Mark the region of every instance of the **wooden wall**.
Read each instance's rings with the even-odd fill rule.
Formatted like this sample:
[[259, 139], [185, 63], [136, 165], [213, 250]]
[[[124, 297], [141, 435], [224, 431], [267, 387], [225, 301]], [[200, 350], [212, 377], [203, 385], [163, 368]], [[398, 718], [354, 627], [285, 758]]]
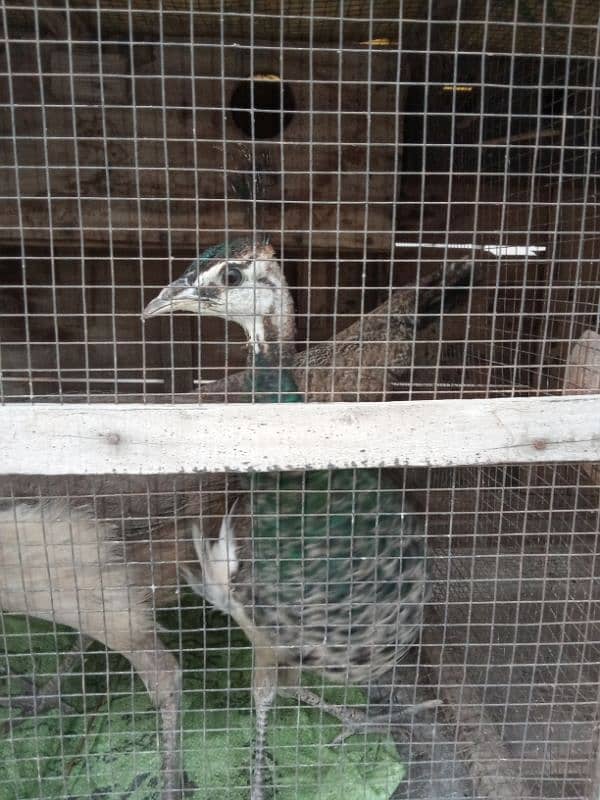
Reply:
[[[143, 328], [139, 316], [144, 302], [204, 247], [257, 225], [271, 234], [297, 298], [299, 341], [325, 339], [377, 302], [379, 296], [365, 297], [365, 289], [380, 276], [375, 270], [363, 271], [362, 258], [388, 259], [393, 250], [395, 173], [401, 158], [403, 107], [409, 68], [399, 71], [397, 52], [372, 52], [360, 46], [342, 51], [325, 43], [308, 55], [306, 48], [273, 46], [273, 42], [216, 44], [214, 39], [195, 38], [195, 45], [171, 37], [159, 44], [148, 30], [139, 41], [129, 40], [126, 29], [102, 29], [102, 44], [94, 13], [69, 14], [47, 12], [36, 15], [19, 12], [9, 19], [9, 46], [0, 52], [0, 221], [2, 307], [6, 316], [0, 331], [2, 371], [14, 379], [18, 370], [35, 371], [37, 393], [55, 394], [60, 381], [63, 391], [115, 391], [114, 379], [134, 381], [144, 372], [149, 381], [164, 380], [163, 391], [192, 391], [195, 378], [218, 377], [226, 360], [233, 369], [245, 361], [245, 348], [236, 345], [223, 352], [224, 327], [215, 321], [198, 323], [188, 318], [152, 320]], [[237, 125], [231, 108], [232, 94], [256, 74], [279, 76], [293, 97], [291, 117], [281, 136], [253, 142]], [[240, 197], [240, 182], [253, 163], [267, 165], [257, 220], [252, 220], [252, 199]], [[119, 383], [118, 392], [141, 392], [141, 383]], [[22, 391], [26, 384], [3, 381], [4, 392]], [[202, 343], [202, 375], [196, 371], [199, 337]], [[339, 285], [334, 314], [332, 285], [336, 275]], [[239, 331], [229, 330], [228, 341], [240, 342]], [[73, 382], [86, 374], [89, 382]]]
[[34, 241], [80, 242], [86, 247], [106, 244], [195, 251], [200, 245], [222, 240], [225, 231], [248, 229], [248, 203], [237, 199], [231, 187], [237, 172], [248, 168], [242, 150], [250, 145], [248, 137], [238, 128], [229, 109], [231, 95], [251, 74], [278, 74], [293, 93], [295, 108], [281, 138], [257, 143], [270, 163], [264, 207], [264, 229], [271, 231], [278, 246], [283, 231], [286, 246], [307, 250], [307, 246], [390, 252], [392, 242], [394, 181], [402, 135], [402, 108], [407, 72], [398, 73], [397, 53], [323, 48], [312, 52], [255, 44], [252, 49], [229, 43], [225, 48], [214, 43], [162, 45], [114, 42], [99, 48], [96, 42], [45, 41], [38, 47], [13, 42], [0, 56], [0, 71], [13, 76], [0, 79], [0, 160], [5, 188], [0, 203], [2, 241]]
[[[193, 253], [170, 258], [163, 253], [147, 254], [142, 258], [134, 251], [119, 250], [111, 256], [104, 248], [89, 248], [84, 252], [63, 245], [55, 247], [54, 257], [40, 244], [34, 244], [23, 257], [15, 246], [5, 247], [0, 262], [1, 293], [0, 298], [0, 371], [3, 375], [2, 390], [7, 395], [29, 394], [27, 375], [31, 371], [35, 378], [34, 394], [51, 396], [60, 393], [107, 393], [130, 394], [195, 391], [197, 379], [208, 380], [224, 376], [226, 366], [234, 371], [246, 362], [247, 353], [239, 327], [204, 318], [200, 324], [192, 316], [158, 317], [143, 324], [140, 315], [144, 306], [167, 282], [185, 269]], [[297, 307], [297, 346], [303, 350], [308, 341], [322, 341], [356, 321], [363, 310], [371, 310], [386, 295], [384, 275], [389, 275], [389, 262], [372, 260], [363, 275], [363, 261], [353, 253], [343, 253], [337, 263], [334, 258], [307, 260], [302, 252], [290, 250], [283, 264]], [[201, 370], [197, 370], [200, 344]], [[337, 293], [330, 287], [338, 280]]]
[[[225, 363], [235, 369], [246, 360], [239, 331], [229, 329], [224, 350], [225, 328], [217, 322], [177, 318], [139, 322], [143, 304], [205, 246], [256, 225], [270, 232], [296, 299], [299, 344], [327, 339], [383, 300], [389, 288], [413, 283], [444, 264], [446, 244], [541, 244], [552, 258], [562, 258], [563, 295], [544, 287], [557, 274], [550, 259], [498, 263], [492, 259], [479, 272], [470, 321], [448, 318], [442, 335], [450, 341], [474, 344], [485, 395], [493, 366], [499, 378], [525, 383], [537, 380], [534, 366], [544, 359], [538, 339], [548, 337], [551, 357], [562, 364], [571, 283], [578, 270], [577, 217], [593, 195], [583, 176], [560, 190], [556, 178], [510, 174], [509, 167], [486, 176], [456, 169], [448, 153], [470, 153], [495, 132], [494, 103], [481, 104], [475, 91], [460, 100], [443, 91], [445, 79], [464, 78], [477, 84], [481, 61], [472, 55], [459, 75], [451, 56], [405, 53], [399, 48], [365, 48], [358, 40], [341, 51], [332, 41], [294, 42], [228, 40], [224, 47], [194, 30], [194, 46], [171, 33], [160, 45], [158, 35], [117, 26], [103, 30], [101, 45], [94, 11], [79, 14], [45, 13], [36, 31], [34, 15], [20, 14], [8, 47], [0, 52], [0, 282], [5, 319], [0, 330], [0, 370], [35, 370], [37, 393], [56, 394], [59, 376], [64, 391], [141, 392], [140, 375], [163, 384], [146, 385], [146, 391], [194, 391], [194, 380], [222, 376]], [[279, 137], [253, 141], [237, 126], [230, 106], [233, 93], [254, 75], [279, 76], [294, 97], [288, 123]], [[266, 168], [257, 219], [252, 221], [252, 200], [240, 198], [240, 182], [253, 160]], [[533, 309], [563, 318], [558, 327], [522, 312]], [[413, 89], [429, 81], [426, 109]], [[593, 211], [586, 211], [586, 230], [598, 229]], [[597, 249], [588, 236], [583, 252], [591, 257]], [[551, 147], [545, 155], [544, 170], [557, 156]], [[420, 135], [414, 123], [432, 113]], [[490, 115], [486, 126], [474, 119], [482, 110]], [[414, 243], [412, 248], [395, 249], [396, 239]], [[411, 148], [404, 149], [405, 128], [411, 129]], [[432, 371], [422, 374], [423, 382], [437, 380]], [[529, 86], [525, 107], [538, 90]], [[196, 367], [200, 341], [202, 372]], [[498, 119], [511, 110], [498, 106]]]

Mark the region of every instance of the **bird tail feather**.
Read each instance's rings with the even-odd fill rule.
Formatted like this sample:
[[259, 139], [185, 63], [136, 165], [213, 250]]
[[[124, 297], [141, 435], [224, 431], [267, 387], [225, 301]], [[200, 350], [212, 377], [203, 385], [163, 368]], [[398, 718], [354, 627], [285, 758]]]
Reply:
[[417, 300], [415, 328], [419, 330], [430, 324], [442, 312], [449, 312], [467, 296], [473, 282], [475, 262], [471, 256], [461, 260], [450, 263], [447, 267], [436, 271], [429, 279], [426, 286], [419, 289]]

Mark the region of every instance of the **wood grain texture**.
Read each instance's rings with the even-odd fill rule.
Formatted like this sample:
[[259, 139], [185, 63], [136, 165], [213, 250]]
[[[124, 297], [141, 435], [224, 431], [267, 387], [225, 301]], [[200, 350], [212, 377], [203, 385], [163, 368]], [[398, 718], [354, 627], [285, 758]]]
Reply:
[[228, 404], [193, 407], [171, 406], [59, 404], [9, 405], [0, 409], [0, 446], [4, 455], [0, 469], [4, 474], [160, 474], [181, 472], [256, 471], [358, 467], [433, 466], [580, 461], [600, 461], [600, 395], [570, 397], [422, 401], [399, 403]]

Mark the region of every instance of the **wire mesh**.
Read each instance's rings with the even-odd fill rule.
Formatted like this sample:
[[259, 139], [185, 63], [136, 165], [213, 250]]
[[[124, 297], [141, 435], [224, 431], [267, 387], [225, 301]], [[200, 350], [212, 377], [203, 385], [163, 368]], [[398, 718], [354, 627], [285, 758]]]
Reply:
[[[411, 471], [387, 474], [417, 508], [427, 530], [427, 557], [431, 597], [425, 609], [421, 660], [416, 664], [414, 654], [387, 676], [367, 685], [366, 701], [347, 686], [345, 702], [365, 706], [372, 715], [398, 712], [404, 704], [442, 697], [444, 709], [421, 712], [408, 726], [392, 729], [410, 777], [398, 787], [398, 796], [487, 797], [485, 779], [496, 785], [525, 786], [528, 797], [585, 797], [598, 691], [597, 584], [598, 486], [580, 465], [553, 466]], [[204, 508], [203, 524], [219, 528], [222, 516], [211, 506], [212, 493], [240, 495], [235, 476], [214, 476], [214, 484], [191, 476], [134, 480], [126, 487], [121, 479], [12, 479], [4, 483], [5, 503], [69, 498], [73, 526], [77, 508], [92, 506], [95, 526], [110, 524], [126, 553], [126, 586], [152, 588], [145, 601], [164, 627], [159, 636], [182, 654], [185, 763], [206, 792], [215, 791], [223, 779], [221, 758], [230, 759], [237, 770], [227, 776], [226, 792], [243, 794], [248, 766], [250, 645], [222, 614], [199, 603], [182, 581], [180, 567], [196, 563], [189, 529]], [[138, 775], [144, 788], [151, 748], [148, 731], [156, 728], [155, 714], [141, 682], [132, 680], [131, 668], [122, 655], [108, 654], [97, 642], [82, 655], [79, 634], [60, 625], [4, 614], [4, 693], [9, 699], [11, 728], [2, 745], [30, 796], [38, 796], [24, 777], [37, 757], [39, 790], [86, 796], [97, 790], [119, 793], [119, 781]], [[312, 741], [293, 741], [289, 731], [314, 727], [325, 740], [340, 729], [333, 719], [291, 718], [284, 699], [273, 723], [274, 782], [281, 792], [300, 795], [331, 774], [332, 762]], [[58, 674], [61, 700], [72, 705], [63, 715], [41, 710], [36, 724], [24, 718], [19, 704], [27, 695], [22, 678], [33, 675], [39, 695], [55, 692]], [[388, 768], [393, 783], [395, 766], [363, 743], [354, 747], [373, 770]], [[213, 754], [214, 772], [200, 769], [198, 751], [205, 759], [211, 736], [214, 748], [224, 747], [227, 754]], [[74, 646], [78, 656], [70, 671], [61, 670], [59, 657]], [[60, 753], [45, 749], [45, 740], [60, 732], [63, 743]], [[311, 759], [324, 776], [302, 775], [303, 759]], [[87, 611], [85, 575], [79, 582], [81, 615]], [[38, 733], [40, 756], [31, 756], [31, 726]], [[112, 785], [106, 775], [107, 748], [114, 771]], [[13, 789], [14, 773], [3, 786], [7, 797]], [[50, 511], [46, 504], [47, 538], [51, 536]], [[16, 574], [9, 558], [2, 575]], [[353, 601], [361, 599], [359, 582], [355, 583]], [[337, 685], [317, 678], [317, 687]], [[38, 574], [37, 594], [46, 591]], [[31, 566], [36, 554], [32, 549], [26, 562]], [[294, 778], [289, 772], [289, 758], [294, 762]], [[467, 735], [476, 726], [478, 738]], [[35, 607], [36, 591], [28, 599]]]
[[[207, 247], [267, 236], [290, 289], [293, 308], [280, 316], [297, 352], [276, 351], [302, 401], [459, 399], [556, 395], [599, 390], [598, 76], [599, 12], [596, 2], [403, 3], [314, 0], [232, 2], [89, 0], [2, 3], [0, 65], [0, 402], [226, 402], [263, 399], [258, 370], [228, 293], [224, 319], [172, 313], [141, 321], [143, 309]], [[267, 792], [279, 798], [354, 796], [430, 798], [596, 798], [600, 784], [597, 760], [599, 471], [594, 464], [512, 465], [445, 470], [376, 470], [280, 477], [273, 486], [264, 475], [0, 479], [0, 696], [1, 799], [92, 796], [179, 797], [180, 787], [165, 788], [181, 751], [192, 797], [249, 798], [259, 761], [256, 752], [261, 646], [278, 643], [279, 693], [269, 718], [264, 769]], [[382, 615], [386, 571], [397, 591], [423, 591], [396, 604], [423, 614], [414, 630], [419, 649], [400, 623], [391, 636], [398, 662], [379, 675], [375, 635], [364, 620]], [[383, 729], [338, 741], [341, 721], [283, 690], [300, 686], [292, 654], [303, 647], [303, 680], [329, 702], [383, 721]], [[385, 521], [399, 517], [391, 542], [412, 564], [404, 518], [413, 520], [425, 552], [411, 580], [386, 549]], [[333, 526], [346, 520], [355, 557], [340, 545]], [[333, 641], [338, 642], [347, 671], [336, 675]], [[283, 549], [288, 540], [304, 553], [295, 566]], [[361, 569], [374, 561], [377, 573], [369, 583]], [[373, 675], [355, 679], [365, 661]]]

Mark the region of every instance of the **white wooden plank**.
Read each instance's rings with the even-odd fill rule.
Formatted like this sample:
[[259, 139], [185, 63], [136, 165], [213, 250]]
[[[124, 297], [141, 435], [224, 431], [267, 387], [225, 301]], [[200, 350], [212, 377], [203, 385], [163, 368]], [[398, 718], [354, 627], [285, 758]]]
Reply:
[[336, 467], [411, 466], [438, 466], [557, 461], [600, 461], [600, 395], [539, 398], [479, 400], [451, 400], [392, 403], [244, 404], [188, 406], [13, 404], [0, 407], [1, 473], [37, 474], [170, 473], [185, 471], [260, 470]]

